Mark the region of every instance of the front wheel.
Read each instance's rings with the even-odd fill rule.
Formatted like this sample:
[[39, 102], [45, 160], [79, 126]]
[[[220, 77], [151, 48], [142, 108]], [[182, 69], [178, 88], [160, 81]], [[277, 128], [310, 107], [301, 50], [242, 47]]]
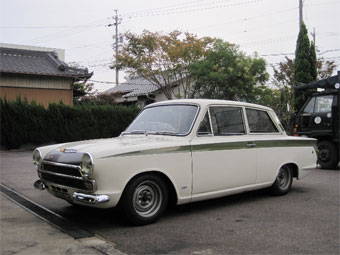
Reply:
[[145, 225], [153, 223], [158, 220], [163, 213], [167, 205], [168, 199], [168, 194], [167, 187], [164, 181], [159, 177], [155, 175], [151, 174], [146, 174], [137, 177], [130, 182], [127, 186], [122, 196], [121, 204], [121, 208], [127, 221], [134, 225]]
[[278, 196], [287, 194], [290, 190], [292, 185], [293, 180], [293, 176], [292, 171], [290, 167], [286, 165], [285, 165], [281, 167], [274, 183], [270, 188], [270, 192], [274, 195]]

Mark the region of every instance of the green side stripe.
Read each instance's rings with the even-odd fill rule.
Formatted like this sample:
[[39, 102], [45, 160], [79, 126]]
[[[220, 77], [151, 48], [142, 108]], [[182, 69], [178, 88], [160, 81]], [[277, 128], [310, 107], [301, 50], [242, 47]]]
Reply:
[[309, 147], [314, 145], [316, 143], [313, 141], [301, 141], [287, 140], [267, 141], [263, 141], [259, 140], [261, 141], [254, 141], [234, 142], [222, 143], [212, 144], [208, 144], [196, 145], [192, 146], [192, 150], [193, 152], [198, 151], [211, 151], [226, 150], [247, 149], [247, 144], [256, 144], [256, 146], [251, 148], [254, 148], [252, 149], [267, 148], [289, 147]]
[[142, 150], [112, 155], [104, 157], [102, 158], [122, 157], [133, 156], [155, 155], [159, 154], [180, 153], [193, 151], [193, 152], [229, 150], [244, 149], [248, 149], [247, 146], [248, 143], [253, 143], [257, 145], [252, 149], [268, 148], [291, 147], [310, 147], [315, 146], [315, 141], [286, 140], [267, 141], [263, 141], [259, 140], [259, 141], [230, 142], [223, 143], [207, 144], [195, 145], [191, 146], [187, 145], [185, 146], [180, 146], [168, 147], [156, 149]]
[[156, 149], [143, 150], [139, 151], [134, 151], [125, 153], [117, 154], [109, 156], [103, 157], [104, 158], [118, 157], [133, 156], [152, 155], [158, 154], [175, 153], [190, 152], [190, 146], [188, 145], [186, 146], [180, 146], [168, 147]]

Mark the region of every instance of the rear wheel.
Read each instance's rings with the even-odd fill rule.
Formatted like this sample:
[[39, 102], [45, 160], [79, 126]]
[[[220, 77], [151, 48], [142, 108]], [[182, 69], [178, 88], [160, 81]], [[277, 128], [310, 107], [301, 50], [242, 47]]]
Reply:
[[318, 156], [318, 162], [320, 165], [322, 169], [332, 169], [336, 168], [339, 162], [339, 153], [336, 147], [333, 142], [327, 141], [320, 141], [318, 144], [319, 155]]
[[275, 181], [273, 185], [271, 186], [270, 191], [273, 195], [278, 195], [276, 196], [288, 194], [287, 193], [290, 191], [292, 185], [293, 179], [293, 174], [292, 169], [287, 165], [285, 165], [280, 168], [280, 169]]
[[123, 194], [121, 202], [121, 208], [127, 221], [134, 225], [143, 225], [150, 224], [158, 220], [163, 213], [167, 205], [168, 199], [168, 194], [167, 187], [165, 183], [161, 178], [156, 175], [150, 174], [146, 174], [137, 177], [130, 182], [126, 188]]

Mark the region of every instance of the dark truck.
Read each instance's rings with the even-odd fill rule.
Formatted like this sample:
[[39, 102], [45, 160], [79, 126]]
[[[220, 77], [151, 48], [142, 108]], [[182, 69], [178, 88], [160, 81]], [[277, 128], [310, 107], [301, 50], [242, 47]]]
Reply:
[[320, 89], [324, 89], [324, 91], [314, 93], [307, 101], [297, 115], [296, 119], [296, 123], [294, 127], [294, 136], [305, 136], [318, 139], [318, 162], [323, 169], [335, 169], [339, 163], [339, 155], [340, 151], [339, 138], [340, 130], [339, 126], [340, 118], [340, 113], [339, 109], [340, 105], [340, 70], [338, 74], [334, 76], [307, 84], [299, 85], [294, 88], [297, 90]]

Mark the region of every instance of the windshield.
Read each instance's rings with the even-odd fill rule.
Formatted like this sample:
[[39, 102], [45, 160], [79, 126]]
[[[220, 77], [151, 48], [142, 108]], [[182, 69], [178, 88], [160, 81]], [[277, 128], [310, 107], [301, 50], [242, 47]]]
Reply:
[[168, 135], [185, 135], [189, 133], [194, 121], [198, 110], [198, 106], [190, 105], [162, 105], [144, 109], [125, 131], [121, 134], [145, 134]]

